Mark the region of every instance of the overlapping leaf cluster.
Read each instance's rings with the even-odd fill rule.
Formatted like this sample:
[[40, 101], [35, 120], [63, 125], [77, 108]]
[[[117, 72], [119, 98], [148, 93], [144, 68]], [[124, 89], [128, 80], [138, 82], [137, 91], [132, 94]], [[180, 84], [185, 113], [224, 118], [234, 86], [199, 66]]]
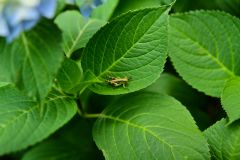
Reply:
[[[239, 135], [240, 103], [239, 99], [240, 93], [240, 19], [223, 11], [209, 10], [200, 10], [181, 13], [171, 13], [186, 10], [194, 4], [183, 7], [184, 0], [174, 2], [170, 0], [132, 1], [124, 1], [112, 0], [108, 1], [94, 10], [90, 18], [85, 18], [76, 10], [62, 11], [65, 2], [59, 0], [58, 14], [54, 21], [43, 20], [33, 30], [24, 33], [11, 44], [7, 44], [4, 39], [0, 38], [0, 156], [21, 150], [23, 160], [62, 159], [99, 159], [103, 158], [111, 160], [168, 159], [194, 159], [205, 160], [209, 159], [226, 160], [240, 159], [240, 140]], [[220, 0], [211, 1], [211, 6], [228, 11], [236, 15], [240, 14], [233, 4], [240, 4], [238, 0], [220, 5]], [[210, 100], [216, 101], [219, 108], [223, 108], [226, 113], [215, 118], [209, 110], [211, 105]], [[87, 121], [81, 118], [97, 118], [92, 128], [92, 120]], [[171, 66], [178, 72], [172, 71]], [[162, 73], [165, 66], [166, 73]], [[223, 118], [217, 122], [216, 118]], [[75, 116], [77, 112], [81, 117]], [[40, 145], [35, 143], [43, 141]], [[102, 104], [104, 109], [99, 109]]]

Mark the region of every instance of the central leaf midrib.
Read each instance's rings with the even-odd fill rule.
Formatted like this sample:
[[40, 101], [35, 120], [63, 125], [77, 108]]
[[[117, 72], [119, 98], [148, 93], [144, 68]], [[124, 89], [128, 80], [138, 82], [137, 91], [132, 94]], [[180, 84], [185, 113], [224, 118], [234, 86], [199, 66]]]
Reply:
[[39, 91], [38, 89], [40, 88], [37, 80], [36, 77], [33, 66], [35, 65], [32, 64], [31, 57], [30, 59], [31, 55], [30, 50], [28, 45], [28, 41], [25, 35], [26, 34], [22, 34], [22, 39], [26, 55], [24, 62], [25, 66], [27, 62], [28, 59], [31, 66], [30, 67], [32, 71], [33, 75], [33, 78], [35, 83], [37, 87], [38, 92], [37, 90], [38, 93]]

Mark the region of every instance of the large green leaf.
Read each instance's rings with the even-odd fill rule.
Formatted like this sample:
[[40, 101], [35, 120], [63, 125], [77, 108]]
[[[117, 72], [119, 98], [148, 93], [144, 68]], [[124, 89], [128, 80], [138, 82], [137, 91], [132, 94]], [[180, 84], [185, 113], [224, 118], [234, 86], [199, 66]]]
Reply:
[[105, 24], [105, 22], [103, 21], [98, 20], [94, 19], [87, 19], [80, 15], [81, 14], [77, 11], [67, 11], [63, 13], [62, 13], [56, 18], [55, 22], [63, 32], [64, 51], [67, 56], [70, 57], [73, 52], [78, 49], [81, 48], [85, 47], [85, 46], [89, 40], [95, 33], [99, 28]]
[[186, 106], [194, 118], [197, 124], [201, 130], [207, 128], [211, 123], [210, 117], [209, 117], [206, 113], [202, 111], [207, 108], [209, 102], [209, 98], [206, 96], [198, 92], [181, 79], [173, 75], [167, 73], [163, 73], [160, 77], [155, 83], [143, 90], [144, 91], [152, 92], [170, 95], [171, 96], [175, 98], [179, 101], [185, 106]]
[[168, 96], [154, 93], [147, 93], [133, 96], [124, 96], [115, 103], [106, 108], [99, 116], [99, 117], [95, 124], [93, 131], [93, 136], [97, 145], [103, 152], [106, 159], [113, 160], [147, 160], [158, 159], [165, 160], [188, 159], [194, 159], [203, 160], [210, 159], [209, 151], [207, 143], [195, 124], [194, 120], [184, 106], [174, 99]]
[[171, 74], [167, 73], [163, 73], [157, 81], [150, 86], [143, 90], [143, 91], [154, 92], [163, 94], [167, 94], [175, 98], [179, 101], [184, 105], [187, 106], [191, 106], [195, 108], [199, 108], [207, 104], [208, 97], [198, 92], [181, 79]]
[[52, 82], [57, 71], [60, 66], [63, 59], [63, 56], [61, 44], [61, 33], [55, 25], [48, 21], [44, 21], [32, 30], [21, 35], [22, 36], [11, 44], [6, 44], [4, 40], [0, 38], [0, 81], [5, 82], [9, 82], [16, 83], [17, 87], [25, 92], [30, 96], [37, 97], [38, 99], [42, 99], [46, 97], [52, 86]]
[[115, 12], [114, 15], [115, 16], [125, 13], [131, 10], [141, 9], [153, 7], [157, 7], [161, 5], [167, 5], [175, 1], [173, 0], [130, 0], [128, 1], [124, 0], [120, 0], [118, 7], [117, 7]]
[[217, 11], [197, 11], [184, 14], [178, 14], [171, 16], [170, 20], [169, 39], [170, 56], [176, 69], [185, 80], [194, 87], [201, 91], [202, 91], [211, 96], [220, 97], [222, 91], [225, 83], [230, 77], [240, 74], [240, 65], [236, 65], [240, 63], [240, 49], [239, 45], [240, 37], [240, 20], [226, 13]]
[[52, 137], [29, 150], [23, 157], [22, 160], [94, 160], [102, 158], [103, 157], [99, 154], [99, 150], [96, 147], [93, 141], [91, 133], [91, 127], [86, 120], [79, 119], [79, 117], [76, 118], [76, 119], [65, 126], [58, 132], [52, 136]]
[[208, 143], [210, 147], [211, 153], [214, 159], [219, 160], [239, 160], [240, 158], [240, 136], [239, 138], [240, 132], [240, 127], [239, 122], [229, 126], [227, 126], [227, 121], [224, 119], [222, 119], [222, 120], [218, 122], [205, 131], [204, 133], [207, 139]]
[[62, 126], [71, 119], [76, 112], [76, 105], [74, 101], [67, 97], [54, 92], [52, 92], [44, 103], [40, 105], [31, 99], [25, 96], [15, 88], [9, 85], [0, 87], [0, 151], [0, 155], [19, 150], [25, 148], [30, 145], [34, 144], [39, 141], [45, 138]]
[[232, 79], [227, 82], [223, 91], [223, 93], [221, 97], [221, 101], [224, 109], [226, 111], [230, 121], [229, 123], [231, 123], [235, 121], [236, 120], [240, 119], [240, 98], [239, 100], [240, 94], [240, 78], [238, 77]]
[[[85, 76], [90, 77], [87, 82], [94, 82], [89, 88], [93, 91], [100, 94], [121, 94], [135, 91], [146, 87], [154, 82], [159, 76], [163, 69], [167, 54], [167, 44], [168, 40], [167, 33], [169, 7], [161, 7], [159, 8], [155, 8], [140, 10], [134, 12], [130, 12], [115, 19], [104, 27], [98, 32], [94, 36], [87, 45], [84, 51], [82, 59], [82, 65]], [[123, 84], [117, 87], [109, 84], [105, 81], [112, 79], [108, 77], [121, 78], [128, 78], [130, 82], [126, 82], [126, 88]]]

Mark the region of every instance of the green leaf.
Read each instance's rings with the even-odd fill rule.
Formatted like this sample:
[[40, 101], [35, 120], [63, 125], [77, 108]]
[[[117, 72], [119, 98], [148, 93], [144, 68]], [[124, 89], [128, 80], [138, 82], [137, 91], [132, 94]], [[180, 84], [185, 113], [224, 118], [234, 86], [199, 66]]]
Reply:
[[119, 2], [119, 0], [109, 0], [105, 2], [101, 5], [94, 9], [92, 13], [91, 12], [91, 17], [93, 18], [100, 19], [106, 21], [108, 21], [112, 15]]
[[123, 0], [120, 0], [119, 4], [116, 10], [114, 15], [116, 16], [127, 12], [131, 10], [143, 9], [146, 8], [155, 7], [159, 7], [161, 5], [168, 5], [175, 1], [173, 0], [131, 0], [127, 1]]
[[230, 121], [228, 122], [230, 123], [234, 122], [236, 120], [240, 119], [240, 98], [239, 100], [240, 94], [240, 78], [238, 77], [232, 79], [227, 82], [224, 88], [223, 93], [221, 97], [221, 102], [225, 111], [226, 111]]
[[208, 97], [205, 96], [201, 94], [194, 89], [181, 79], [175, 76], [168, 73], [163, 73], [157, 81], [153, 84], [144, 90], [144, 91], [153, 92], [164, 94], [167, 94], [173, 97], [182, 102], [183, 105], [187, 106], [191, 106], [197, 108], [208, 104], [206, 102]]
[[240, 37], [240, 20], [226, 13], [217, 11], [196, 11], [183, 14], [178, 14], [174, 15], [170, 18], [169, 41], [170, 56], [176, 69], [183, 78], [185, 80], [195, 88], [211, 96], [220, 97], [222, 91], [225, 83], [230, 78], [240, 74], [240, 65], [236, 65], [240, 63], [240, 49], [239, 45]]
[[175, 98], [183, 104], [190, 112], [191, 113], [200, 129], [206, 129], [211, 123], [209, 116], [202, 110], [207, 109], [203, 107], [205, 107], [209, 105], [208, 103], [210, 98], [198, 92], [181, 79], [172, 75], [167, 73], [163, 73], [160, 77], [155, 83], [143, 90], [144, 91], [152, 92], [169, 95]]
[[61, 33], [55, 25], [48, 21], [44, 21], [32, 30], [21, 35], [22, 36], [11, 44], [6, 44], [3, 39], [0, 39], [0, 77], [0, 81], [5, 82], [10, 82], [15, 83], [17, 87], [25, 92], [28, 96], [35, 97], [38, 99], [43, 99], [46, 97], [52, 86], [52, 82], [60, 66], [63, 59], [62, 49], [61, 44]]
[[57, 14], [61, 12], [64, 8], [66, 5], [66, 0], [57, 0], [57, 5], [56, 12]]
[[69, 98], [58, 93], [53, 92], [49, 95], [47, 100], [41, 105], [29, 98], [24, 95], [12, 86], [9, 85], [0, 87], [0, 147], [0, 155], [26, 148], [27, 146], [32, 145], [42, 140], [54, 132], [62, 126], [72, 118], [76, 112], [76, 105], [74, 101]]
[[240, 15], [240, 10], [239, 12], [240, 4], [240, 0], [233, 0], [229, 1], [223, 0], [214, 0], [216, 6], [217, 6], [222, 9], [234, 14]]
[[222, 120], [218, 122], [205, 131], [204, 133], [207, 139], [208, 143], [210, 147], [211, 153], [214, 159], [219, 160], [239, 160], [240, 158], [240, 136], [239, 138], [240, 132], [240, 127], [239, 122], [229, 126], [227, 126], [227, 121], [224, 119], [222, 119]]
[[[67, 142], [61, 140], [55, 141], [57, 140], [49, 140], [35, 147], [26, 153], [22, 159], [23, 160], [54, 160], [68, 160], [66, 159], [73, 160], [80, 160], [82, 157], [86, 159], [88, 158], [86, 157], [83, 157], [81, 151], [82, 151], [83, 147], [81, 150], [77, 149], [77, 151], [75, 146]], [[79, 144], [81, 142], [80, 140]]]
[[56, 78], [57, 83], [65, 92], [72, 93], [71, 91], [76, 85], [80, 83], [82, 76], [82, 70], [80, 66], [74, 61], [66, 58], [61, 68], [60, 68]]
[[146, 93], [144, 94], [129, 96], [125, 96], [121, 98], [115, 103], [106, 108], [99, 116], [99, 118], [96, 122], [93, 131], [93, 136], [97, 145], [103, 152], [106, 159], [137, 160], [146, 160], [159, 159], [164, 160], [187, 159], [194, 159], [203, 160], [210, 159], [207, 143], [195, 124], [194, 120], [186, 109], [177, 101], [169, 96], [153, 93]]
[[[88, 82], [95, 83], [89, 86], [91, 90], [97, 93], [110, 95], [128, 93], [144, 88], [153, 83], [159, 76], [163, 69], [167, 54], [167, 45], [168, 39], [167, 35], [168, 19], [168, 15], [169, 7], [161, 7], [159, 8], [154, 8], [130, 12], [115, 19], [104, 27], [98, 32], [94, 36], [89, 42], [84, 50], [82, 60], [82, 65], [85, 76], [91, 77], [87, 74], [93, 75], [92, 79], [88, 79]], [[130, 79], [124, 85], [114, 86], [106, 82], [110, 77]]]
[[77, 119], [73, 122], [69, 124], [64, 127], [51, 138], [37, 145], [24, 154], [22, 160], [77, 160], [95, 160], [100, 158], [100, 156], [98, 150], [95, 145], [92, 138], [91, 131], [91, 126], [89, 126], [86, 120], [82, 120], [77, 117]]
[[67, 56], [70, 57], [72, 53], [78, 49], [85, 47], [85, 46], [91, 37], [96, 33], [99, 28], [105, 24], [105, 22], [103, 21], [98, 20], [94, 19], [87, 19], [80, 15], [81, 14], [77, 11], [67, 11], [63, 13], [62, 13], [56, 18], [55, 22], [63, 32], [64, 51]]

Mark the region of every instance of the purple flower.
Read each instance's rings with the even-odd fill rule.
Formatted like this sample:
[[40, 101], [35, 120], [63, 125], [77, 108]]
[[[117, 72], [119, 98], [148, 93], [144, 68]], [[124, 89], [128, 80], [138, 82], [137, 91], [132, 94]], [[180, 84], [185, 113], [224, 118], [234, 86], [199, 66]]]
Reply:
[[41, 17], [51, 18], [54, 16], [56, 5], [56, 0], [0, 0], [0, 36], [6, 37], [8, 42], [14, 41], [13, 40], [13, 39], [20, 35], [21, 32], [28, 30], [35, 26]]

